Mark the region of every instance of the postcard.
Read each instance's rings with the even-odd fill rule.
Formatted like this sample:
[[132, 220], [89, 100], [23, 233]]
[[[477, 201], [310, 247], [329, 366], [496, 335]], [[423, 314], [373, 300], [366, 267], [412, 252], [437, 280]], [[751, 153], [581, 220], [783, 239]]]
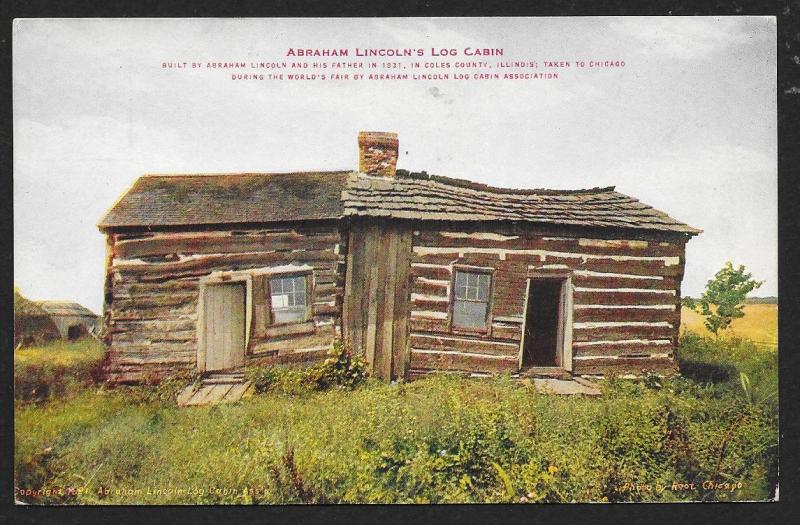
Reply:
[[778, 500], [777, 153], [775, 16], [716, 17], [85, 19], [16, 19], [13, 26], [15, 502], [29, 505], [444, 503], [728, 502]]

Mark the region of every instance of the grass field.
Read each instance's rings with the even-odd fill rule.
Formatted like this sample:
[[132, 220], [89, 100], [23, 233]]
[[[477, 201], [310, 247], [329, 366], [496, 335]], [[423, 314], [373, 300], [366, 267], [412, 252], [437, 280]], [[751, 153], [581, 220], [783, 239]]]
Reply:
[[[605, 381], [601, 398], [562, 397], [538, 394], [529, 384], [505, 377], [478, 381], [443, 375], [396, 386], [370, 381], [354, 390], [317, 390], [299, 381], [297, 373], [279, 369], [271, 374], [272, 388], [234, 404], [193, 408], [176, 408], [173, 398], [183, 383], [173, 382], [159, 386], [107, 388], [91, 382], [91, 372], [100, 354], [99, 343], [84, 340], [86, 359], [77, 346], [61, 344], [18, 354], [15, 383], [28, 386], [17, 393], [15, 405], [15, 480], [17, 500], [33, 503], [133, 504], [208, 503], [505, 502], [761, 500], [772, 498], [777, 477], [777, 349], [758, 349], [747, 341], [686, 336], [679, 355], [685, 378]], [[30, 395], [55, 376], [65, 385], [58, 395]], [[42, 374], [51, 356], [58, 373]], [[739, 373], [745, 372], [750, 383], [741, 383]]]
[[64, 396], [80, 388], [93, 383], [98, 377], [98, 365], [103, 356], [102, 344], [90, 336], [77, 341], [71, 342], [56, 340], [44, 345], [16, 350], [14, 355], [15, 399], [40, 401]]
[[14, 360], [16, 366], [51, 366], [69, 368], [87, 363], [96, 363], [102, 356], [103, 352], [102, 345], [90, 337], [86, 337], [77, 341], [69, 342], [59, 340], [42, 346], [23, 348], [16, 350]]
[[[737, 337], [748, 338], [761, 345], [778, 346], [778, 304], [746, 304], [743, 309], [745, 317], [733, 320], [730, 328], [722, 333], [722, 337]], [[711, 335], [704, 325], [702, 316], [695, 312], [684, 307], [681, 314], [682, 331], [690, 330], [700, 334]]]

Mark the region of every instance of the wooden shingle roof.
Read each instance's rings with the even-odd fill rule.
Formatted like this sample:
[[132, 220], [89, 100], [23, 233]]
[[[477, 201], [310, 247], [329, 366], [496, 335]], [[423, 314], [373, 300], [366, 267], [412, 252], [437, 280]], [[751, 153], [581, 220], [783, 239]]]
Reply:
[[44, 311], [51, 315], [76, 316], [97, 317], [97, 315], [87, 308], [78, 303], [70, 301], [64, 301], [49, 300], [45, 301], [41, 301], [39, 304]]
[[702, 231], [674, 219], [665, 213], [624, 194], [615, 191], [613, 187], [571, 190], [519, 189], [497, 188], [478, 183], [423, 173], [409, 173], [399, 169], [395, 178], [360, 176], [350, 181], [343, 195], [345, 215], [352, 216], [388, 217], [408, 219], [462, 221], [517, 221], [605, 228], [626, 228], [674, 232], [696, 235]]
[[331, 172], [218, 174], [166, 175], [147, 175], [139, 178], [97, 225], [102, 229], [125, 227], [170, 226], [249, 223], [340, 218], [343, 213], [341, 194], [350, 171], [335, 171]]
[[345, 171], [319, 172], [173, 175], [147, 175], [139, 178], [102, 219], [98, 225], [101, 229], [136, 227], [213, 225], [331, 219], [353, 216], [381, 217], [405, 219], [463, 221], [514, 221], [590, 227], [650, 230], [696, 235], [702, 231], [674, 219], [667, 214], [609, 187], [577, 190], [521, 189], [499, 188], [460, 179], [397, 170], [396, 177], [376, 177]]

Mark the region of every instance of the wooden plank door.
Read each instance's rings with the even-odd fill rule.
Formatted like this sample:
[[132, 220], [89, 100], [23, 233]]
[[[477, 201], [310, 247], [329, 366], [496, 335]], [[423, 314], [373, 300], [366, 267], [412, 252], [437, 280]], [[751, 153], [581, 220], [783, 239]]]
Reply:
[[357, 351], [363, 351], [370, 371], [374, 376], [387, 381], [406, 377], [409, 354], [408, 349], [408, 318], [410, 310], [410, 295], [412, 232], [410, 225], [389, 223], [384, 221], [357, 222], [351, 226], [345, 294], [344, 317], [345, 336]]
[[241, 284], [215, 284], [206, 286], [204, 298], [205, 340], [206, 361], [205, 366], [206, 371], [224, 370], [243, 366], [245, 351], [245, 286]]

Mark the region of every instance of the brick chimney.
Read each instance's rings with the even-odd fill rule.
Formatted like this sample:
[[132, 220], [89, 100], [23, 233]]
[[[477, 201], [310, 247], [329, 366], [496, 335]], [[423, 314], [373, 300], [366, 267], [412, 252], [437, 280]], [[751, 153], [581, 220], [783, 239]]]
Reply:
[[396, 173], [396, 167], [397, 163], [399, 142], [397, 133], [387, 132], [369, 132], [363, 131], [358, 134], [359, 152], [359, 171], [372, 176], [394, 177]]

